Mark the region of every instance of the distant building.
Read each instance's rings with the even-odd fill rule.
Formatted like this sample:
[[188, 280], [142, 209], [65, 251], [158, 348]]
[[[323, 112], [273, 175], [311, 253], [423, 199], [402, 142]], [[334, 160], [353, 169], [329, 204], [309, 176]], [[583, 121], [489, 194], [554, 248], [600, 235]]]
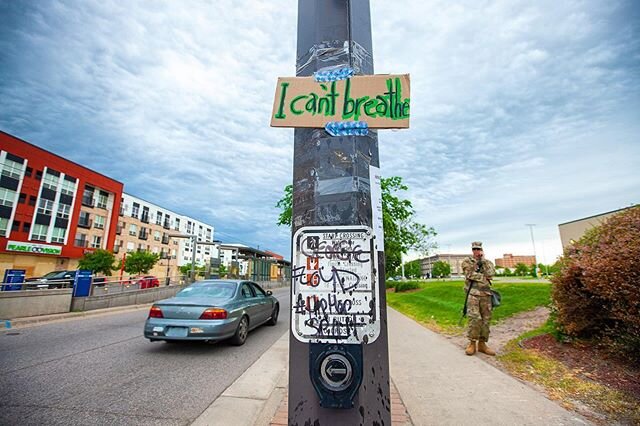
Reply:
[[247, 246], [243, 244], [236, 244], [226, 243], [219, 246], [221, 263], [227, 268], [227, 276], [231, 278], [238, 278], [256, 281], [284, 280], [290, 278], [291, 274], [291, 263], [287, 261], [280, 255], [270, 251], [264, 251]]
[[471, 255], [467, 254], [436, 254], [431, 256], [421, 259], [421, 275], [424, 277], [432, 278], [432, 272], [433, 266], [436, 262], [441, 261], [448, 263], [451, 267], [451, 275], [463, 275], [462, 264], [463, 261]]
[[575, 241], [577, 241], [584, 235], [586, 231], [594, 227], [601, 225], [605, 220], [614, 215], [635, 206], [624, 208], [588, 217], [567, 222], [558, 225], [563, 248], [571, 244]]
[[71, 270], [77, 268], [78, 261], [84, 254], [100, 249], [110, 250], [114, 245], [123, 184], [115, 180], [11, 135], [0, 131], [0, 273], [7, 269], [25, 269], [27, 277], [41, 275], [56, 270]]
[[521, 263], [528, 266], [536, 264], [536, 260], [535, 256], [523, 255], [524, 256], [508, 254], [503, 254], [503, 258], [499, 258], [495, 259], [495, 266], [505, 268], [514, 268], [517, 264]]
[[[178, 236], [197, 235], [197, 242], [213, 243], [214, 227], [129, 194], [123, 193], [116, 240], [112, 251], [118, 256], [123, 256], [123, 252], [146, 251], [159, 255], [161, 259], [149, 273], [161, 276], [174, 276], [178, 274], [178, 267], [191, 263], [193, 252], [191, 240], [187, 238], [174, 238]], [[218, 259], [219, 255], [216, 245], [197, 245], [195, 256], [195, 264], [201, 266], [210, 264], [212, 258]]]

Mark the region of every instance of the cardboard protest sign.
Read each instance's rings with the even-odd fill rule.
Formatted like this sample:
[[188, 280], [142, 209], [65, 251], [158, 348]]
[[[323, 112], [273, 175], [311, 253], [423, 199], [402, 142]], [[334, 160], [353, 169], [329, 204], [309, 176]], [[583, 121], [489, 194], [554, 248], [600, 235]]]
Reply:
[[278, 79], [271, 120], [271, 127], [304, 127], [323, 128], [327, 122], [346, 121], [365, 121], [369, 128], [408, 128], [410, 115], [410, 78], [408, 74], [401, 75], [377, 75], [357, 76], [342, 80], [327, 82], [317, 82], [311, 77], [291, 77]]

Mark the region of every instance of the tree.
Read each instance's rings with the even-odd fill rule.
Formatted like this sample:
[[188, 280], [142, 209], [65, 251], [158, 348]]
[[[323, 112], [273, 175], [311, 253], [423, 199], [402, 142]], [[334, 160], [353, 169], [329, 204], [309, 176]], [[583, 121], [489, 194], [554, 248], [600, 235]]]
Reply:
[[432, 270], [432, 277], [436, 278], [441, 277], [449, 277], [451, 273], [451, 267], [449, 263], [444, 261], [438, 261], [434, 263]]
[[117, 268], [114, 264], [116, 260], [114, 254], [109, 251], [101, 249], [98, 249], [91, 253], [86, 253], [79, 261], [78, 269], [88, 270], [92, 271], [94, 274], [101, 273], [106, 276], [111, 276], [112, 271]]
[[220, 264], [218, 271], [220, 277], [222, 277], [226, 276], [227, 272], [226, 266], [224, 264]]
[[292, 220], [292, 207], [293, 187], [292, 183], [284, 187], [284, 194], [283, 198], [276, 203], [276, 207], [281, 209], [277, 224], [279, 226], [284, 225], [291, 226]]
[[124, 270], [128, 273], [133, 274], [145, 274], [149, 272], [155, 265], [158, 261], [160, 257], [159, 255], [146, 251], [137, 251], [139, 252], [134, 252], [127, 255], [125, 262]]
[[[408, 190], [407, 186], [403, 184], [400, 176], [381, 179], [383, 210], [384, 239], [387, 276], [397, 275], [397, 270], [401, 263], [401, 256], [411, 250], [426, 254], [437, 245], [432, 239], [436, 234], [435, 229], [414, 221], [415, 212], [409, 200], [399, 198], [395, 193]], [[284, 197], [277, 202], [276, 207], [281, 209], [277, 224], [291, 226], [292, 216], [293, 185], [287, 185], [284, 189]]]
[[408, 278], [419, 278], [421, 275], [421, 262], [419, 259], [406, 263], [405, 266], [405, 277]]
[[504, 273], [505, 276], [510, 276], [512, 275], [512, 271], [508, 268], [505, 268]]
[[[182, 275], [187, 275], [190, 273], [191, 269], [191, 263], [189, 263], [179, 267], [179, 269]], [[205, 272], [205, 266], [199, 266], [196, 264], [194, 268], [194, 271], [196, 275], [203, 276]]]
[[519, 276], [525, 276], [529, 274], [530, 270], [528, 266], [523, 263], [517, 263], [514, 271], [514, 275]]
[[529, 275], [535, 278], [539, 275], [537, 275], [541, 270], [535, 265], [537, 264], [531, 264], [529, 270]]

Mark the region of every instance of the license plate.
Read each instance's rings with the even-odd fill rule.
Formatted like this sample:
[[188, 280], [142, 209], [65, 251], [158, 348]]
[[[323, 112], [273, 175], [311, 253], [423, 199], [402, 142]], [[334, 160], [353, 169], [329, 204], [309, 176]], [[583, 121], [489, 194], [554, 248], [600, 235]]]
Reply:
[[188, 333], [188, 328], [186, 327], [167, 327], [165, 332], [165, 336], [172, 337], [187, 337]]

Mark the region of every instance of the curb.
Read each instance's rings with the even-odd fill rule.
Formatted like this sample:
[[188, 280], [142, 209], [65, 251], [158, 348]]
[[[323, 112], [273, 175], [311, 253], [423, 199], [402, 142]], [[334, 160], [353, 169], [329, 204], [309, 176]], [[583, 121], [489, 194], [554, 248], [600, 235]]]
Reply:
[[106, 315], [113, 313], [120, 313], [128, 311], [133, 311], [147, 309], [153, 304], [149, 303], [147, 304], [126, 306], [92, 310], [88, 311], [63, 313], [46, 315], [31, 317], [16, 318], [11, 320], [4, 320], [4, 328], [5, 330], [29, 327], [68, 320], [97, 316]]
[[286, 388], [287, 382], [289, 334], [288, 329], [283, 335], [206, 409], [196, 418], [192, 424], [197, 426], [210, 425], [268, 425], [271, 418], [277, 409]]

